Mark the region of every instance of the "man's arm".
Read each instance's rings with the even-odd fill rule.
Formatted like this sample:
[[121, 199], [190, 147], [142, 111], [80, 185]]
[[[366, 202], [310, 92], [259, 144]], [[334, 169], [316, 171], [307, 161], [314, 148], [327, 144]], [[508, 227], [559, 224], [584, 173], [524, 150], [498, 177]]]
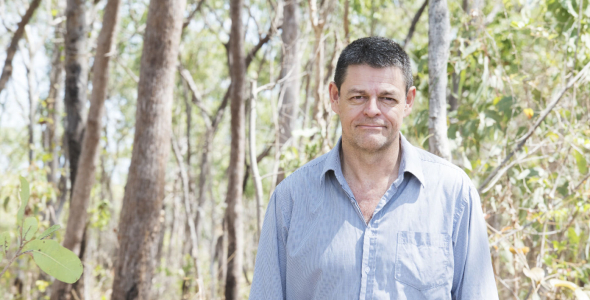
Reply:
[[254, 275], [249, 299], [254, 300], [264, 300], [285, 299], [286, 265], [285, 242], [286, 244], [286, 228], [284, 224], [283, 214], [278, 199], [276, 191], [271, 198], [267, 209], [262, 229], [256, 258]]
[[456, 233], [457, 238], [454, 244], [454, 275], [452, 291], [452, 299], [459, 300], [479, 299], [486, 300], [498, 299], [497, 289], [492, 267], [486, 225], [481, 207], [480, 199], [476, 189], [470, 184], [469, 192], [464, 200], [462, 213], [458, 216]]

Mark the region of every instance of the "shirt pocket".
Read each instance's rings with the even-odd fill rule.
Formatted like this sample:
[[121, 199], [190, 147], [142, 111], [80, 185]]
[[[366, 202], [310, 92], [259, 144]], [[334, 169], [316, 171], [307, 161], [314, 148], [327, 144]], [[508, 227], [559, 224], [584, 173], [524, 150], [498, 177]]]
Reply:
[[451, 281], [452, 271], [452, 264], [449, 253], [450, 235], [446, 234], [418, 232], [400, 231], [397, 235], [397, 244], [395, 274], [395, 279], [404, 284], [422, 291], [443, 285]]

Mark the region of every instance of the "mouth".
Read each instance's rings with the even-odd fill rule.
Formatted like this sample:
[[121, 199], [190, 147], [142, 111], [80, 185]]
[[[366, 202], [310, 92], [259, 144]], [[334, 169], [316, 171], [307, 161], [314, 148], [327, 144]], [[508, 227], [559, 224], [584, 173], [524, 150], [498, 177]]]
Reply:
[[370, 129], [385, 128], [385, 126], [379, 125], [357, 125], [357, 127], [363, 128]]

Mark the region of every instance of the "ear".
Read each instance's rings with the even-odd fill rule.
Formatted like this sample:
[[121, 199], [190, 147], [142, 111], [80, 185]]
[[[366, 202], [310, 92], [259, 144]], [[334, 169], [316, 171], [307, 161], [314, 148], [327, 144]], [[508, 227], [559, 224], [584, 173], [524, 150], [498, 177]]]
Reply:
[[406, 97], [406, 101], [404, 109], [404, 117], [408, 117], [410, 114], [412, 110], [416, 94], [416, 90], [415, 86], [412, 86], [408, 91]]
[[339, 91], [335, 83], [336, 82], [331, 81], [329, 87], [329, 91], [331, 107], [333, 111], [337, 114], [339, 114], [339, 102], [340, 98]]

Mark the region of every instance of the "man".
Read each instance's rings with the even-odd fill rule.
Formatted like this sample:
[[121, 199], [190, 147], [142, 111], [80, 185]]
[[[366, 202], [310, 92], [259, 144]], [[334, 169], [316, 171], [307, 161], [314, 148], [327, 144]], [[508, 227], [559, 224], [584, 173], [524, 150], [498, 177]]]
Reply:
[[478, 194], [470, 180], [461, 169], [442, 159], [411, 145], [399, 132], [403, 119], [411, 113], [416, 91], [413, 83], [408, 56], [398, 44], [385, 38], [372, 37], [356, 40], [344, 49], [339, 58], [334, 79], [329, 88], [332, 109], [341, 117], [342, 137], [334, 149], [297, 170], [278, 186], [269, 203], [259, 245], [250, 299], [475, 299], [498, 299], [491, 262], [485, 223]]

